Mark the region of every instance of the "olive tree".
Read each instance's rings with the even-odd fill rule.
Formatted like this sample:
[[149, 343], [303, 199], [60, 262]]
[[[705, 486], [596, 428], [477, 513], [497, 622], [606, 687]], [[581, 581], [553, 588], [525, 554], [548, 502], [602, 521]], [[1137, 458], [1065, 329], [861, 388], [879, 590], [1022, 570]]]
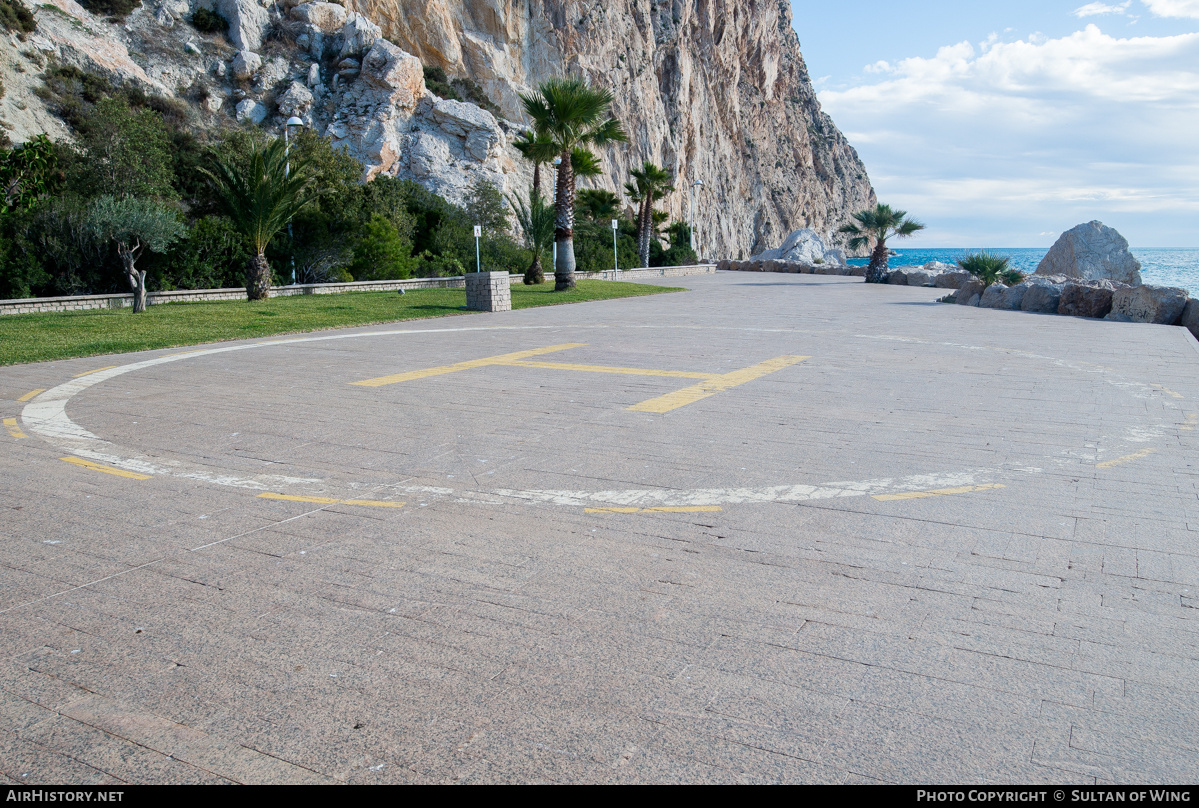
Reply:
[[185, 232], [176, 210], [164, 203], [153, 199], [104, 195], [96, 198], [89, 204], [86, 221], [88, 230], [98, 242], [111, 241], [115, 243], [127, 279], [134, 296], [134, 313], [144, 312], [146, 305], [145, 270], [136, 269], [136, 262], [144, 249], [162, 253]]

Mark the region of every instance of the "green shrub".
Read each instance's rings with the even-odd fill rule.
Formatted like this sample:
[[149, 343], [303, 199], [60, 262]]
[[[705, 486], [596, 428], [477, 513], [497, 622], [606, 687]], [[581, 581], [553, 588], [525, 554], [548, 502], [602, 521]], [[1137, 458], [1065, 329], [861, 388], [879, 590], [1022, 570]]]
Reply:
[[157, 260], [148, 265], [148, 287], [157, 290], [225, 288], [245, 286], [245, 269], [250, 256], [244, 240], [226, 217], [206, 216], [194, 222], [183, 237], [172, 247], [163, 260]]
[[434, 66], [424, 66], [423, 71], [426, 88], [434, 94], [444, 99], [461, 101], [463, 99], [453, 87], [443, 68]]
[[225, 17], [214, 10], [199, 8], [192, 14], [191, 23], [194, 28], [202, 33], [215, 34], [222, 34], [228, 31], [229, 23]]
[[685, 222], [673, 222], [668, 229], [669, 247], [662, 248], [657, 238], [651, 240], [650, 251], [650, 267], [679, 266], [684, 266], [696, 264], [699, 259], [690, 247], [690, 228]]
[[452, 257], [434, 255], [426, 250], [416, 257], [418, 263], [415, 272], [416, 277], [439, 277], [460, 276], [465, 274], [466, 270], [462, 263]]
[[150, 108], [132, 109], [124, 98], [104, 98], [96, 103], [92, 112], [80, 123], [78, 143], [83, 153], [67, 169], [67, 180], [72, 190], [87, 196], [103, 194], [145, 196], [171, 198], [175, 196], [174, 158], [171, 151], [171, 138], [159, 114]]
[[469, 78], [449, 77], [443, 68], [435, 66], [424, 66], [423, 71], [426, 88], [431, 92], [444, 99], [469, 102], [489, 111], [494, 115], [500, 115], [500, 109], [490, 99], [479, 85]]
[[51, 290], [52, 278], [42, 265], [35, 247], [23, 238], [21, 234], [6, 232], [0, 235], [0, 299], [14, 299], [41, 296]]
[[108, 17], [115, 20], [122, 21], [136, 8], [141, 7], [141, 0], [81, 0], [81, 5], [88, 11], [95, 15]]
[[5, 30], [16, 33], [20, 40], [24, 41], [27, 34], [33, 32], [37, 25], [33, 13], [18, 0], [0, 0], [0, 26]]
[[384, 216], [375, 214], [365, 225], [353, 250], [353, 256], [348, 269], [356, 280], [394, 280], [412, 277], [416, 262], [411, 253], [411, 243], [399, 233], [394, 224]]

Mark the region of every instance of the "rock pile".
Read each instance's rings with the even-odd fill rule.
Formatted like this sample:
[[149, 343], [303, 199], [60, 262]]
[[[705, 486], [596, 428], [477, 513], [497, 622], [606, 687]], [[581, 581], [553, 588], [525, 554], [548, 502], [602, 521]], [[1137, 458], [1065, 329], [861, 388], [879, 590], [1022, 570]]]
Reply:
[[829, 247], [831, 236], [821, 237], [815, 230], [804, 228], [791, 232], [778, 249], [768, 250], [752, 257], [751, 261], [780, 260], [815, 265], [824, 264], [843, 265], [847, 263], [846, 254], [842, 249]]
[[[893, 285], [918, 286], [954, 290], [944, 300], [964, 306], [1101, 319], [1113, 321], [1185, 326], [1199, 340], [1199, 301], [1189, 299], [1185, 289], [1150, 285], [1133, 285], [1107, 279], [1085, 279], [1060, 275], [1033, 274], [1011, 287], [996, 282], [984, 289], [982, 282], [953, 265], [931, 262], [919, 267], [899, 267], [890, 271], [887, 282]], [[789, 261], [752, 259], [748, 261], [723, 260], [717, 263], [718, 270], [864, 276], [866, 268]]]

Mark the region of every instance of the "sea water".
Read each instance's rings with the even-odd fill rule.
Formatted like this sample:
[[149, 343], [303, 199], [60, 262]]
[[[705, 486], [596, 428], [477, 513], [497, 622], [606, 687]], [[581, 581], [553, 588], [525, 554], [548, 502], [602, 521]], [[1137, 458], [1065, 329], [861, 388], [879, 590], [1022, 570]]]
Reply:
[[[1134, 248], [1130, 249], [1142, 265], [1141, 275], [1144, 283], [1163, 286], [1180, 287], [1199, 295], [1199, 249]], [[891, 256], [889, 263], [891, 267], [922, 265], [932, 260], [952, 264], [967, 254], [979, 251], [973, 248], [932, 248], [906, 249], [901, 246], [894, 246], [898, 256]], [[986, 248], [987, 252], [1009, 257], [1011, 267], [1027, 273], [1033, 272], [1047, 252], [1047, 248]], [[856, 265], [868, 265], [868, 258], [853, 258], [849, 263]]]

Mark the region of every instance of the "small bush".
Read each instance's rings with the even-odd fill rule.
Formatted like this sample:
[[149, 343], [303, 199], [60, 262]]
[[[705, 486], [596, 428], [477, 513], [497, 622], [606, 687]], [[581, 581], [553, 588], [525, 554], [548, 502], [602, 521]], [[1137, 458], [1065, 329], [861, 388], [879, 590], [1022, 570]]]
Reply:
[[209, 34], [222, 34], [228, 31], [229, 23], [224, 16], [213, 10], [199, 8], [192, 14], [191, 24], [198, 31]]
[[465, 275], [466, 270], [461, 262], [451, 256], [438, 256], [424, 250], [417, 258], [416, 277], [444, 277]]
[[25, 41], [26, 35], [36, 29], [36, 21], [32, 12], [17, 0], [0, 0], [0, 26], [6, 30], [17, 33], [20, 40]]
[[394, 224], [384, 216], [376, 214], [365, 225], [357, 245], [355, 245], [349, 270], [356, 280], [394, 280], [412, 277], [415, 261], [411, 255], [411, 243], [401, 236]]
[[497, 116], [501, 113], [499, 107], [491, 101], [481, 87], [469, 78], [455, 78], [450, 83], [452, 87], [464, 100], [475, 104]]
[[148, 265], [148, 287], [157, 290], [223, 288], [243, 285], [246, 268], [250, 255], [243, 238], [225, 217], [208, 216], [198, 219], [164, 257]]
[[1021, 282], [1024, 277], [1023, 273], [1008, 266], [1011, 258], [987, 252], [982, 251], [966, 255], [957, 262], [959, 267], [984, 283], [984, 289], [997, 281], [1009, 286]]
[[444, 99], [462, 101], [461, 97], [451, 84], [443, 68], [434, 66], [424, 66], [423, 71], [426, 88], [434, 94]]
[[88, 11], [97, 16], [104, 16], [117, 21], [122, 21], [136, 8], [141, 7], [141, 0], [81, 0], [81, 5]]

